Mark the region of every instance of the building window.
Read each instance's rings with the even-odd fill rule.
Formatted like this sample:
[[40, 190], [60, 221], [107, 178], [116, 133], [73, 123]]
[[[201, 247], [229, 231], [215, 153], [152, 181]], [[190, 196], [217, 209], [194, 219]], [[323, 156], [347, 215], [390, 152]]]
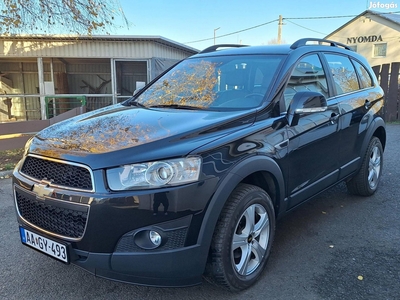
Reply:
[[357, 45], [350, 45], [348, 46], [352, 51], [357, 52]]
[[381, 43], [379, 44], [374, 44], [374, 50], [373, 57], [386, 57], [387, 49], [387, 43]]

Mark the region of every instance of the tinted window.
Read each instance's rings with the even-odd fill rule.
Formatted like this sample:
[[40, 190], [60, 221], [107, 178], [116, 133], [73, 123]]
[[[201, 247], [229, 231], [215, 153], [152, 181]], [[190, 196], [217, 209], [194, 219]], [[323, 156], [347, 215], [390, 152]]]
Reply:
[[359, 62], [352, 60], [353, 63], [356, 69], [357, 73], [358, 74], [361, 87], [362, 88], [367, 88], [373, 86], [373, 82], [369, 73], [364, 66], [359, 63]]
[[322, 93], [327, 99], [329, 94], [327, 85], [326, 76], [320, 60], [317, 54], [312, 55], [306, 56], [300, 59], [293, 70], [290, 78], [284, 93], [285, 103], [285, 109], [287, 109], [293, 97], [297, 92], [304, 91], [312, 91]]
[[348, 57], [339, 55], [329, 54], [325, 54], [326, 58], [330, 67], [333, 77], [334, 82], [336, 89], [338, 95], [355, 91], [360, 89], [356, 73], [352, 63], [351, 62]]

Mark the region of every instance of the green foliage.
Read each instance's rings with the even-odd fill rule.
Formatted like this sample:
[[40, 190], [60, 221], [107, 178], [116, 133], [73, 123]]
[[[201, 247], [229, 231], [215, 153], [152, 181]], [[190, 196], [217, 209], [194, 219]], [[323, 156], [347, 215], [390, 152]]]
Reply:
[[10, 150], [0, 151], [0, 172], [3, 171], [12, 170], [15, 166], [18, 161], [22, 158], [24, 150], [23, 148], [19, 148], [21, 149]]

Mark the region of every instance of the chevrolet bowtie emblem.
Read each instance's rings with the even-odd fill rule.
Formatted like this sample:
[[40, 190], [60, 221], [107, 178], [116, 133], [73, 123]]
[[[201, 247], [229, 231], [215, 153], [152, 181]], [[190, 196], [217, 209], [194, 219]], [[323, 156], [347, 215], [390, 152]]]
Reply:
[[51, 183], [50, 181], [42, 180], [40, 183], [36, 184], [33, 185], [33, 188], [32, 190], [35, 194], [36, 192], [36, 198], [42, 200], [46, 199], [45, 198], [45, 196], [50, 196], [54, 193], [54, 189], [50, 187], [49, 187]]

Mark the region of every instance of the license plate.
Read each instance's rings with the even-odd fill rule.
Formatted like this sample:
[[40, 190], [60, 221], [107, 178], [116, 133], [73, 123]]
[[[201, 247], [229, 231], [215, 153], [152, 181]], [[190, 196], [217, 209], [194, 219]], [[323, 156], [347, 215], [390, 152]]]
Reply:
[[66, 263], [68, 263], [67, 247], [63, 244], [54, 241], [32, 232], [21, 227], [20, 228], [20, 234], [22, 243], [38, 250]]

